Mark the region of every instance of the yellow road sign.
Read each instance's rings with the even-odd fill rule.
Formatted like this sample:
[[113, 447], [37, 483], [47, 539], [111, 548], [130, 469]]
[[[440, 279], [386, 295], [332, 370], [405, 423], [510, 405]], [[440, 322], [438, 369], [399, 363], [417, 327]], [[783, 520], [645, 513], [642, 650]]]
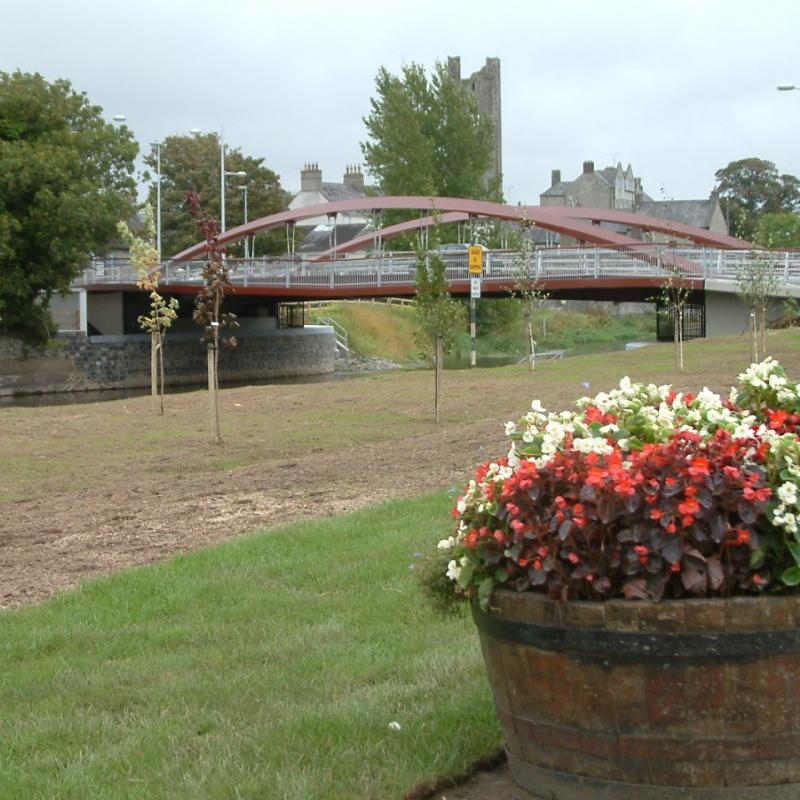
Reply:
[[471, 245], [468, 250], [468, 261], [470, 274], [475, 274], [480, 275], [483, 270], [483, 248], [478, 245]]

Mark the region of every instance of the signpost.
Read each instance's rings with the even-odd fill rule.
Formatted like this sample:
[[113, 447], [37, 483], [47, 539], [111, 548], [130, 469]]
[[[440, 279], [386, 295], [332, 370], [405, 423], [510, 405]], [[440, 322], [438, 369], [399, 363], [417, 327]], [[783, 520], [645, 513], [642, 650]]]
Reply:
[[468, 260], [469, 272], [471, 276], [470, 307], [470, 333], [471, 337], [470, 366], [475, 368], [476, 364], [477, 335], [476, 337], [476, 300], [480, 298], [481, 294], [481, 277], [483, 270], [483, 248], [478, 245], [470, 245], [468, 249]]

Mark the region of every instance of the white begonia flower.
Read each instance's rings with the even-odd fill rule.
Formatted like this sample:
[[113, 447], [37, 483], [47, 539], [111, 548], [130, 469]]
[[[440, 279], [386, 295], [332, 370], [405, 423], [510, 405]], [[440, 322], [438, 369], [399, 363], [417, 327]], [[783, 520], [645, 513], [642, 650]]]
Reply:
[[458, 581], [461, 572], [461, 568], [455, 559], [449, 561], [446, 574], [447, 578], [454, 582]]
[[606, 454], [613, 452], [613, 447], [609, 445], [606, 439], [599, 437], [588, 437], [590, 438], [577, 439], [573, 440], [572, 449], [585, 454], [591, 453]]
[[534, 436], [530, 430], [525, 430], [522, 435], [522, 440], [526, 443], [530, 443], [534, 441]]
[[456, 505], [456, 509], [459, 514], [463, 514], [466, 511], [467, 505], [465, 498], [460, 498]]
[[546, 409], [542, 405], [540, 400], [534, 399], [531, 403], [531, 411], [541, 414], [546, 414]]
[[797, 485], [791, 482], [784, 482], [777, 490], [777, 494], [782, 503], [789, 505], [797, 505]]
[[771, 374], [768, 380], [769, 386], [773, 389], [777, 390], [785, 387], [788, 383], [787, 379], [781, 375], [775, 374]]
[[695, 401], [702, 406], [712, 408], [718, 408], [722, 406], [722, 400], [720, 396], [706, 387], [704, 387], [696, 396]]
[[456, 542], [455, 537], [451, 536], [449, 538], [443, 539], [438, 542], [437, 548], [440, 550], [449, 550], [454, 547]]
[[517, 428], [516, 424], [512, 421], [505, 422], [505, 435], [510, 436], [515, 433]]
[[632, 388], [632, 384], [628, 376], [624, 376], [620, 381], [619, 386], [620, 390], [625, 393], [631, 392]]
[[784, 404], [792, 403], [796, 399], [796, 395], [795, 391], [783, 388], [777, 390], [777, 399], [779, 403]]

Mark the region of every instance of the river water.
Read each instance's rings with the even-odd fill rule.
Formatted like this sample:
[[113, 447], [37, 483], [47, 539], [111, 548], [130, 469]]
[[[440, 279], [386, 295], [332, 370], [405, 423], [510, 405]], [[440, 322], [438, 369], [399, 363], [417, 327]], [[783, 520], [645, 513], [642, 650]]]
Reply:
[[[12, 407], [35, 407], [94, 403], [150, 395], [149, 387], [7, 396], [0, 396], [0, 409]], [[357, 377], [375, 373], [370, 370], [333, 372], [325, 375], [293, 377], [260, 381], [234, 381], [221, 383], [221, 389], [257, 385], [321, 383]], [[626, 341], [596, 342], [579, 345], [564, 351], [564, 357], [626, 350]], [[523, 355], [494, 355], [486, 356], [478, 355], [477, 360], [477, 368], [488, 368], [520, 363], [526, 359]], [[445, 369], [469, 369], [469, 353], [458, 356], [446, 356], [445, 361]], [[194, 391], [204, 388], [205, 384], [188, 384], [168, 388], [168, 393], [172, 394]]]

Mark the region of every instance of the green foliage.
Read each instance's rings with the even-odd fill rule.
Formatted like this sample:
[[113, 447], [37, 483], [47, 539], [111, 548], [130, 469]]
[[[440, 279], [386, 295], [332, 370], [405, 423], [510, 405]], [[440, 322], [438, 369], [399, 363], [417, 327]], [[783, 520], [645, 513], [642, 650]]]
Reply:
[[[220, 219], [220, 142], [217, 132], [190, 136], [168, 136], [161, 146], [162, 245], [163, 256], [170, 256], [197, 242], [197, 229], [184, 201], [188, 191], [198, 194], [208, 215]], [[264, 159], [244, 155], [239, 148], [226, 147], [225, 166], [228, 172], [246, 172], [248, 177], [230, 177], [226, 179], [226, 227], [231, 228], [244, 223], [244, 200], [240, 186], [248, 184], [248, 221], [284, 210], [287, 206], [287, 198], [276, 173], [262, 165]], [[255, 255], [277, 254], [285, 251], [285, 232], [277, 231], [257, 237]], [[146, 166], [155, 171], [158, 163], [154, 152], [145, 157]], [[156, 200], [156, 185], [150, 187], [148, 201], [155, 206]], [[232, 247], [244, 248], [241, 243]]]
[[445, 494], [389, 503], [338, 519], [300, 523], [90, 583], [41, 605], [0, 615], [4, 690], [0, 694], [0, 737], [4, 743], [0, 788], [2, 798], [80, 798], [87, 800], [233, 798], [340, 800], [355, 798], [400, 798], [412, 787], [439, 774], [455, 774], [498, 746], [499, 733], [475, 631], [470, 619], [441, 619], [421, 603], [410, 562], [431, 535], [444, 535], [448, 524]]
[[719, 186], [720, 195], [724, 198], [723, 206], [728, 216], [732, 235], [750, 241], [754, 240], [759, 220], [763, 214], [800, 211], [800, 181], [793, 175], [779, 174], [773, 162], [752, 157], [732, 162], [715, 173]]
[[754, 242], [769, 248], [777, 249], [800, 248], [800, 215], [792, 212], [777, 212], [773, 213], [767, 213], [761, 216], [756, 227]]
[[76, 92], [67, 80], [48, 83], [40, 74], [0, 72], [0, 334], [15, 336], [33, 345], [43, 346], [55, 331], [47, 309], [53, 293], [65, 292], [87, 263], [91, 251], [102, 252], [115, 235], [117, 221], [132, 213], [134, 195], [133, 164], [138, 148], [128, 127], [118, 128], [103, 120], [101, 107], [91, 105], [85, 94]]
[[369, 138], [361, 146], [368, 169], [377, 180], [383, 193], [389, 195], [430, 195], [493, 199], [497, 197], [497, 187], [485, 185], [484, 175], [490, 166], [493, 146], [492, 122], [480, 116], [475, 98], [465, 92], [460, 83], [449, 76], [444, 65], [438, 62], [429, 81], [423, 66], [414, 63], [404, 67], [398, 77], [381, 67], [376, 78], [376, 96], [370, 100], [371, 112], [364, 120]]

